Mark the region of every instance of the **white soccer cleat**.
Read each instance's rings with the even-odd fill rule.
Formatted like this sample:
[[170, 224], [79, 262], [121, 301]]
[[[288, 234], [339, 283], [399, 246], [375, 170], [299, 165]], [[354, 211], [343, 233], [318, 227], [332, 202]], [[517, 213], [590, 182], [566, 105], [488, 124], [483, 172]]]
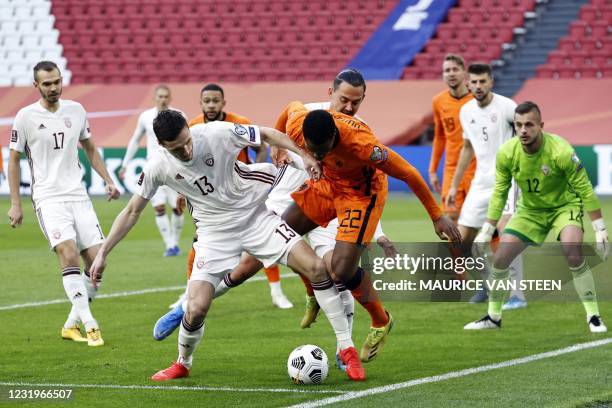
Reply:
[[272, 299], [272, 303], [277, 307], [281, 309], [289, 309], [293, 307], [293, 305], [284, 294], [280, 293], [282, 294], [275, 294], [271, 295]]
[[589, 327], [591, 333], [603, 333], [607, 332], [607, 328], [603, 322], [603, 321], [600, 316], [596, 315], [592, 315], [594, 316], [587, 317], [587, 320]]
[[464, 330], [474, 330], [495, 329], [501, 329], [501, 319], [498, 321], [493, 320], [488, 314], [479, 320], [469, 323], [464, 326]]
[[168, 308], [171, 310], [176, 308], [179, 305], [183, 303], [186, 299], [186, 292], [183, 292], [179, 297], [174, 303], [170, 304]]

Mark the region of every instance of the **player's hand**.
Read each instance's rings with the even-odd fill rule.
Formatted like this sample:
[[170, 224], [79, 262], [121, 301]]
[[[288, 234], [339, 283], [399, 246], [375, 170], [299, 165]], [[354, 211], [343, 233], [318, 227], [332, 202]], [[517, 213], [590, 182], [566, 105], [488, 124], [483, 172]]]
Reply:
[[120, 192], [116, 185], [112, 183], [108, 184], [107, 184], [105, 188], [107, 196], [107, 200], [110, 201], [114, 199], [118, 199], [120, 196]]
[[496, 228], [495, 226], [486, 221], [475, 238], [472, 245], [472, 251], [474, 255], [479, 256], [484, 256], [486, 251], [486, 247], [490, 242]]
[[23, 218], [23, 211], [21, 207], [22, 206], [18, 206], [12, 205], [9, 210], [7, 214], [9, 218], [10, 222], [12, 228], [15, 228], [22, 224]]
[[104, 257], [99, 250], [89, 270], [91, 283], [97, 289], [98, 277], [101, 277], [104, 270], [106, 266], [106, 261]]
[[126, 179], [125, 178], [126, 168], [122, 166], [119, 170], [118, 173], [118, 177], [122, 180]]
[[275, 146], [271, 146], [271, 156], [272, 162], [275, 166], [280, 167], [287, 164], [291, 164], [292, 160], [288, 153], [286, 149], [282, 149]]
[[596, 249], [602, 259], [605, 261], [608, 257], [610, 253], [610, 248], [609, 239], [606, 227], [602, 218], [600, 218], [592, 222], [592, 225], [595, 231], [596, 245]]
[[390, 258], [395, 258], [398, 253], [398, 252], [395, 247], [393, 242], [383, 235], [377, 239], [377, 243], [383, 250], [385, 254], [385, 257]]
[[315, 180], [319, 180], [322, 174], [321, 169], [320, 163], [309, 154], [304, 153], [302, 157], [304, 162], [304, 166], [306, 170], [310, 175], [311, 179]]
[[186, 205], [186, 200], [184, 196], [180, 194], [177, 196], [176, 205], [176, 210], [178, 214], [178, 215], [182, 215], [185, 209]]
[[456, 198], [457, 192], [457, 188], [452, 186], [451, 186], [447, 195], [446, 196], [445, 203], [446, 207], [449, 207], [454, 206]]
[[437, 220], [433, 222], [435, 231], [438, 236], [443, 240], [449, 240], [455, 243], [461, 243], [461, 235], [456, 225], [445, 214]]
[[436, 193], [440, 194], [442, 190], [441, 187], [439, 180], [439, 179], [436, 173], [429, 173], [429, 178], [430, 184]]

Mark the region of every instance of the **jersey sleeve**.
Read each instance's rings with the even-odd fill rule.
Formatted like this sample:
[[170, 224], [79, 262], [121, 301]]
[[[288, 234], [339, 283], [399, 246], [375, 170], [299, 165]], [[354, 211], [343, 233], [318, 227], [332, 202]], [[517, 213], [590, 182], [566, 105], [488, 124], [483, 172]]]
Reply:
[[487, 218], [494, 220], [498, 220], [500, 219], [507, 200], [508, 193], [512, 185], [511, 162], [511, 156], [508, 152], [508, 149], [503, 148], [503, 144], [496, 156], [496, 169], [494, 190], [488, 207]]
[[90, 126], [85, 109], [81, 106], [82, 113], [83, 119], [82, 117], [81, 130], [79, 136], [79, 141], [81, 141], [87, 139], [91, 137], [91, 133]]
[[147, 162], [140, 175], [137, 184], [137, 188], [135, 189], [135, 193], [147, 200], [151, 200], [160, 186], [164, 184], [164, 178], [161, 169], [162, 163], [157, 160], [153, 160]]
[[137, 125], [131, 138], [128, 144], [124, 158], [122, 163], [122, 167], [126, 167], [133, 158], [137, 151], [140, 141], [144, 135], [146, 131], [144, 124], [143, 114], [141, 114], [138, 119]]
[[258, 126], [218, 121], [217, 121], [206, 124], [212, 132], [221, 136], [227, 148], [232, 151], [237, 153], [245, 147], [259, 147], [261, 144], [260, 130]]
[[505, 119], [512, 127], [514, 130], [514, 116], [517, 105], [512, 99], [508, 98], [507, 101], [505, 112]]
[[463, 139], [467, 139], [470, 140], [469, 129], [468, 116], [466, 108], [467, 104], [460, 109], [459, 117], [461, 126], [463, 130]]
[[405, 182], [419, 199], [427, 211], [431, 219], [435, 221], [442, 216], [442, 212], [435, 200], [427, 184], [416, 168], [411, 165], [398, 154], [378, 141], [370, 131], [363, 129], [354, 132], [351, 139], [353, 142], [349, 144], [349, 149], [359, 158], [364, 162], [374, 166], [389, 175]]
[[430, 160], [429, 171], [431, 173], [436, 173], [444, 151], [446, 142], [446, 137], [444, 131], [442, 122], [440, 117], [440, 113], [437, 107], [435, 99], [432, 104], [434, 124], [434, 134], [431, 158]]
[[586, 171], [580, 160], [573, 149], [564, 152], [560, 156], [560, 166], [565, 171], [570, 189], [578, 195], [582, 199], [584, 208], [587, 211], [592, 211], [600, 209], [601, 207], [600, 203], [595, 193]]
[[24, 115], [21, 110], [16, 116], [12, 127], [9, 148], [18, 152], [23, 153], [27, 139], [27, 131]]

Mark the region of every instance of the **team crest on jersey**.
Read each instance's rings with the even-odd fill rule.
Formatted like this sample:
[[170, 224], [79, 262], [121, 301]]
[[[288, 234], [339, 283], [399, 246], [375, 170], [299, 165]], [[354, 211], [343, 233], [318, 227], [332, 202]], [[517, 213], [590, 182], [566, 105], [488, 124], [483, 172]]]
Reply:
[[213, 158], [212, 154], [208, 154], [204, 159], [205, 164], [210, 167], [214, 166], [214, 156]]
[[492, 113], [490, 119], [492, 123], [496, 123], [497, 121], [497, 113]]
[[550, 168], [546, 165], [542, 165], [541, 170], [544, 175], [544, 176], [548, 176], [550, 173]]
[[57, 239], [61, 238], [61, 232], [59, 230], [55, 230], [52, 232], [53, 238], [57, 240]]
[[237, 124], [234, 124], [234, 133], [238, 136], [242, 136], [247, 134], [247, 130], [243, 125], [239, 124], [235, 123]]
[[374, 146], [374, 147], [370, 156], [370, 160], [374, 162], [385, 162], [388, 158], [388, 151], [378, 146]]
[[72, 123], [70, 118], [64, 118], [64, 122], [66, 127], [71, 129]]
[[196, 266], [198, 269], [202, 269], [204, 265], [204, 258], [199, 258], [197, 261]]

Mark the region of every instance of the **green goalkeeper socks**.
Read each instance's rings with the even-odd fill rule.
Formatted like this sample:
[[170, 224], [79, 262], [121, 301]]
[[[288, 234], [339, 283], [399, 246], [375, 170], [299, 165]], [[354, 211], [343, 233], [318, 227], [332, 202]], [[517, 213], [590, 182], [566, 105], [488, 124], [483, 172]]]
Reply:
[[570, 267], [573, 277], [574, 286], [577, 293], [584, 306], [587, 316], [599, 315], [599, 312], [594, 281], [591, 269], [585, 259], [582, 264], [575, 268]]
[[488, 314], [492, 319], [497, 321], [501, 319], [503, 303], [505, 299], [507, 291], [505, 288], [507, 284], [507, 280], [509, 275], [509, 268], [499, 269], [493, 266], [489, 277], [490, 292], [489, 297]]

